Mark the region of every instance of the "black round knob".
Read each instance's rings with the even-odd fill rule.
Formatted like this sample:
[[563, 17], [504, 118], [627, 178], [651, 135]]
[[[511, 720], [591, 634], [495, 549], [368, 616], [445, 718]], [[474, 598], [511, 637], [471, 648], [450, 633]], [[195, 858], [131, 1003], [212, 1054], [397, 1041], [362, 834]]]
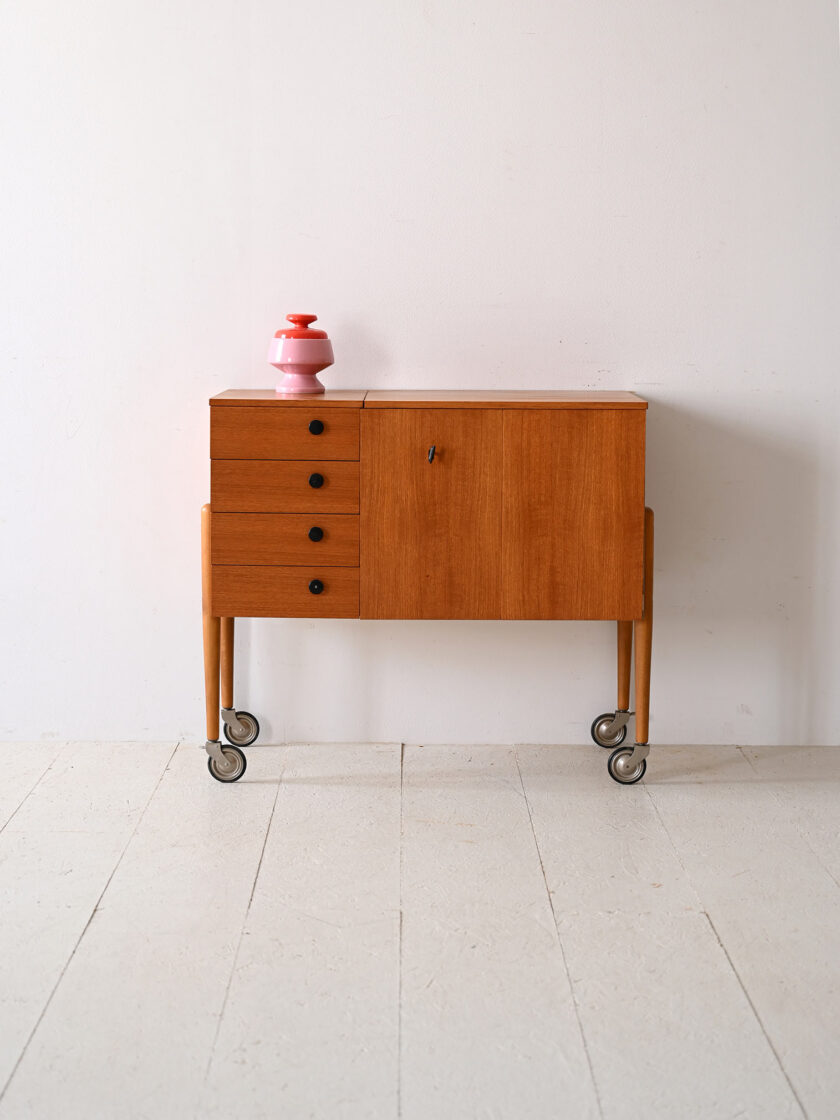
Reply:
[[309, 529], [308, 535], [309, 539], [314, 542], [317, 542], [322, 540], [324, 534], [323, 529], [317, 526], [314, 526]]
[[324, 424], [321, 420], [313, 419], [309, 424], [309, 431], [311, 434], [318, 435], [322, 434], [324, 430]]
[[309, 591], [313, 594], [317, 595], [322, 593], [324, 589], [324, 585], [322, 581], [318, 579], [312, 579], [309, 584]]
[[322, 487], [325, 481], [323, 475], [317, 472], [311, 474], [309, 477], [309, 485], [313, 488], [318, 488]]

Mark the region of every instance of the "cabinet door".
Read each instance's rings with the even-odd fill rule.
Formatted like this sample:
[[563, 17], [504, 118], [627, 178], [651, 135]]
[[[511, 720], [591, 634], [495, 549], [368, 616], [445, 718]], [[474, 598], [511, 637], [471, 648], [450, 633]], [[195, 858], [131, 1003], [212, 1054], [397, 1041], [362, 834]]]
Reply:
[[641, 617], [643, 582], [644, 474], [644, 412], [640, 410], [581, 410], [509, 411], [504, 414], [503, 542], [503, 619], [633, 619]]
[[[362, 412], [360, 560], [361, 568], [361, 616], [370, 618], [483, 619], [500, 617], [502, 416], [496, 409], [370, 409]], [[431, 463], [428, 458], [432, 446], [436, 449]]]

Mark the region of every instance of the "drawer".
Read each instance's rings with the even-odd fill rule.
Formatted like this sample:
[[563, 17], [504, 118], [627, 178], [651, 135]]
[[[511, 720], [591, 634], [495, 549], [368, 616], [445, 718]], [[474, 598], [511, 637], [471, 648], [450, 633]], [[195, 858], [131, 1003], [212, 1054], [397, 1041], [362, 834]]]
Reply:
[[351, 514], [290, 514], [222, 513], [213, 512], [211, 524], [211, 555], [213, 564], [290, 565], [338, 565], [359, 567], [359, 517]]
[[219, 407], [211, 409], [211, 459], [294, 459], [359, 460], [359, 410], [354, 408], [329, 408], [314, 404], [310, 407], [275, 408], [257, 407]]
[[[237, 565], [212, 565], [211, 609], [213, 614], [223, 617], [286, 617], [359, 618], [359, 569], [346, 567]], [[320, 581], [324, 589], [316, 595], [309, 586], [315, 580]]]
[[[313, 461], [226, 460], [211, 460], [211, 505], [214, 512], [276, 513], [359, 513], [359, 466], [357, 462]], [[318, 486], [311, 485], [320, 478], [323, 483]]]

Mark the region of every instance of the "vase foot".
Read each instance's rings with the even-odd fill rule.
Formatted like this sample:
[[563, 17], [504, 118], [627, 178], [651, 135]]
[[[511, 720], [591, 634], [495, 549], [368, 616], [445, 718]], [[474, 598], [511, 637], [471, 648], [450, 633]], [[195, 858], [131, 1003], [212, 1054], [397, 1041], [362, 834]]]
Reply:
[[275, 390], [277, 396], [311, 396], [323, 394], [325, 390], [324, 385], [313, 375], [288, 375], [278, 383]]

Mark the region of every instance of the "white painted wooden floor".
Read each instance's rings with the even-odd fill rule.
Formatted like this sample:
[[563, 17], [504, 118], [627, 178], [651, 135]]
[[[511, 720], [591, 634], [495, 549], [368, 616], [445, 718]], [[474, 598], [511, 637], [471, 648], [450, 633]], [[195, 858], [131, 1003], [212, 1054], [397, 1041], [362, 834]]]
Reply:
[[607, 778], [606, 752], [595, 747], [298, 746], [249, 748], [248, 774], [234, 787], [214, 783], [197, 748], [174, 744], [0, 745], [0, 1116], [3, 1120], [147, 1118], [404, 1118], [411, 1120], [564, 1118], [839, 1117], [840, 1098], [840, 748], [653, 748], [645, 783], [622, 789]]

